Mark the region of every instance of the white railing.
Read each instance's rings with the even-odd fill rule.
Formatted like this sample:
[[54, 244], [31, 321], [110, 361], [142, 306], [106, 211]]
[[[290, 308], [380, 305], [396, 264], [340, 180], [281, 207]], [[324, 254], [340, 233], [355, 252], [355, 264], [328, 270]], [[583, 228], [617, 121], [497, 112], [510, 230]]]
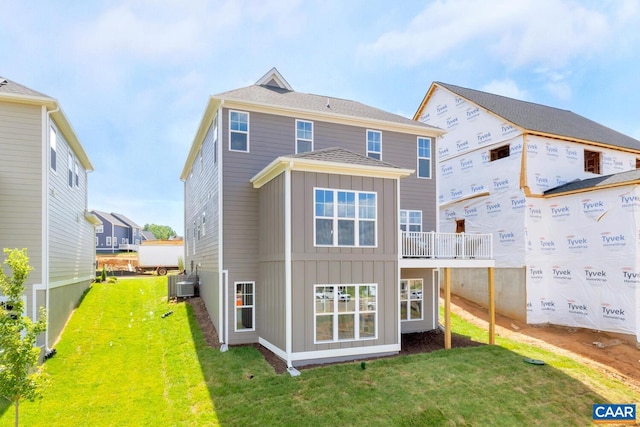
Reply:
[[492, 246], [492, 234], [443, 233], [431, 232], [409, 232], [401, 231], [400, 238], [400, 244], [401, 254], [403, 258], [430, 258], [493, 259]]

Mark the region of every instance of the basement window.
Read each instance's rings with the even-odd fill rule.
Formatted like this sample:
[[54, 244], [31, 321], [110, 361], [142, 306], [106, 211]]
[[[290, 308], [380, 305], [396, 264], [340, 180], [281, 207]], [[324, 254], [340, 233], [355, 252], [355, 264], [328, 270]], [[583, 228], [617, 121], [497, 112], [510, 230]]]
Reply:
[[584, 172], [590, 172], [596, 174], [601, 174], [601, 153], [599, 152], [590, 151], [585, 149], [584, 152]]
[[509, 157], [510, 153], [510, 147], [508, 144], [503, 146], [493, 149], [489, 151], [490, 155], [490, 161], [494, 161], [502, 158]]

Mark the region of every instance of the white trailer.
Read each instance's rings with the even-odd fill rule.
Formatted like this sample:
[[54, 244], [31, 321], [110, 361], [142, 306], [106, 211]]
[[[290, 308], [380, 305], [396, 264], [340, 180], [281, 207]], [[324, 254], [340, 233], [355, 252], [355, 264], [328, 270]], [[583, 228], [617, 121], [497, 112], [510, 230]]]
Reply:
[[162, 276], [166, 275], [169, 270], [178, 270], [179, 259], [184, 259], [184, 242], [181, 240], [158, 240], [156, 241], [146, 241], [141, 244], [138, 251], [138, 266], [137, 268], [139, 272], [148, 272], [153, 271], [157, 274]]

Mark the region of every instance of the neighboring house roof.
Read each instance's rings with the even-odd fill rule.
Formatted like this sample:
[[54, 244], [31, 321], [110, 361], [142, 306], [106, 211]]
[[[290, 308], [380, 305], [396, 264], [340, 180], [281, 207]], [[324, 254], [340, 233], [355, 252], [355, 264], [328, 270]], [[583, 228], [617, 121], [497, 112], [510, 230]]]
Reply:
[[76, 156], [86, 171], [89, 172], [94, 170], [90, 160], [71, 125], [57, 100], [53, 98], [10, 80], [0, 76], [0, 101], [44, 106], [50, 114], [59, 129], [64, 135], [66, 140], [73, 150]]
[[93, 213], [102, 219], [102, 220], [107, 221], [112, 224], [115, 225], [127, 228], [130, 226], [128, 225], [112, 215], [108, 213], [95, 210], [90, 211]]
[[141, 227], [127, 217], [122, 214], [118, 213], [111, 213], [112, 216], [119, 219], [122, 222], [126, 224], [132, 228], [136, 228], [140, 229]]
[[253, 85], [221, 93], [210, 97], [183, 169], [180, 179], [185, 180], [196, 156], [210, 124], [220, 106], [289, 116], [298, 118], [362, 126], [378, 130], [384, 130], [430, 136], [436, 136], [446, 133], [442, 129], [432, 126], [355, 101], [327, 96], [295, 92], [276, 69], [273, 68]]
[[624, 185], [636, 185], [640, 184], [640, 169], [637, 169], [629, 171], [581, 180], [576, 180], [543, 192], [544, 196], [552, 196], [563, 195], [567, 193], [574, 193]]
[[410, 175], [414, 170], [401, 168], [390, 163], [374, 159], [342, 148], [338, 147], [278, 157], [250, 180], [255, 188], [259, 188], [287, 169], [301, 171], [346, 175], [366, 176], [396, 179]]
[[414, 117], [419, 118], [431, 93], [438, 85], [527, 131], [548, 136], [558, 136], [586, 142], [592, 142], [640, 151], [640, 141], [618, 132], [570, 111], [529, 102], [440, 82], [434, 82], [425, 97]]
[[140, 232], [144, 240], [157, 240], [155, 236], [152, 232], [147, 230], [144, 230]]

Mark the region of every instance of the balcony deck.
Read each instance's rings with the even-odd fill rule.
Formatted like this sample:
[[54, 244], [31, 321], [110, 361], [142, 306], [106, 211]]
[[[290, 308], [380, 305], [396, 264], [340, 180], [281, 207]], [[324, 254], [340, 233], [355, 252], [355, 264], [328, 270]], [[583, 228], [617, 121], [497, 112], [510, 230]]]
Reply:
[[493, 234], [446, 233], [430, 232], [418, 232], [400, 231], [400, 267], [492, 267], [496, 265], [493, 257]]

